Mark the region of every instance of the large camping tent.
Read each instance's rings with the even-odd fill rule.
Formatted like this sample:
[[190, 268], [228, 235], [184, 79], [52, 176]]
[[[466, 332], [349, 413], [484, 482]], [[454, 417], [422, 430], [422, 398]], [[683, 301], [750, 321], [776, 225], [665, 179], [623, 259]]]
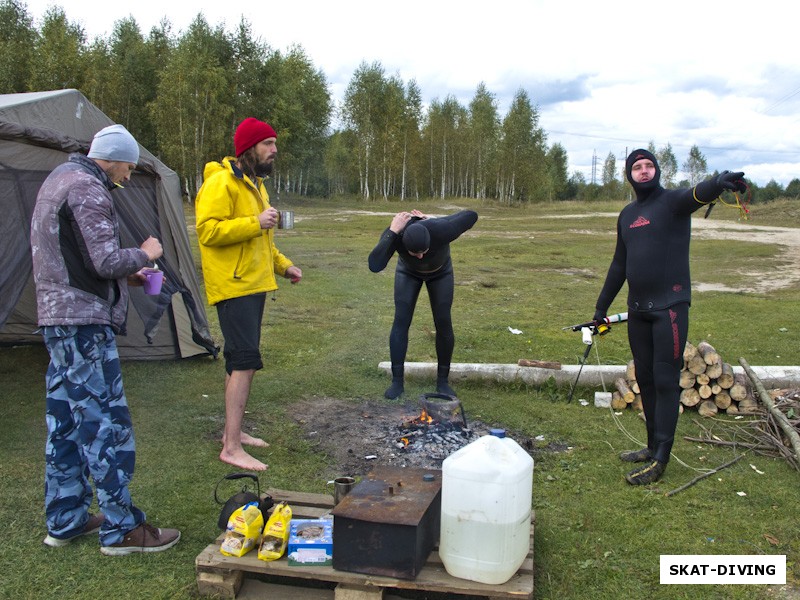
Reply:
[[[0, 95], [0, 208], [3, 214], [0, 224], [0, 345], [41, 342], [37, 329], [37, 316], [30, 250], [30, 221], [38, 190], [51, 170], [66, 160], [71, 152], [87, 152], [94, 133], [114, 122], [78, 91], [68, 90]], [[127, 325], [128, 334], [117, 338], [120, 357], [136, 359], [178, 358], [218, 353], [209, 333], [207, 319], [188, 239], [178, 176], [140, 145], [140, 161], [129, 183], [112, 193], [121, 225], [121, 242], [124, 247], [137, 247], [151, 234], [163, 244], [164, 256], [157, 262], [167, 277], [160, 296], [146, 296], [141, 288], [131, 288]]]

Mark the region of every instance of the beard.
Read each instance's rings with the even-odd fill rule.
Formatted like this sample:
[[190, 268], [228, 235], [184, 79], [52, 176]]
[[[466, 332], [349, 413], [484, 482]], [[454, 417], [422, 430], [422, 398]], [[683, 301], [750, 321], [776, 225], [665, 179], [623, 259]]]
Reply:
[[256, 163], [254, 170], [256, 176], [261, 177], [266, 177], [271, 175], [273, 171], [273, 162], [264, 161]]

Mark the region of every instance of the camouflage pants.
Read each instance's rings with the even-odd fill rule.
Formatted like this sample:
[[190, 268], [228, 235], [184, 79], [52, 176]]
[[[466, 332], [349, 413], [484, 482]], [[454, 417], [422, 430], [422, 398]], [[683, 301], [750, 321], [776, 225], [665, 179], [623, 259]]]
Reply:
[[91, 476], [96, 489], [98, 504], [106, 519], [100, 531], [100, 545], [110, 545], [121, 541], [124, 535], [144, 521], [145, 514], [133, 505], [128, 487], [134, 471], [135, 447], [131, 420], [123, 387], [119, 360], [114, 334], [110, 327], [100, 325], [50, 326], [42, 328], [45, 343], [51, 357], [46, 376], [46, 419], [48, 430], [45, 461], [45, 502], [47, 527], [51, 536], [68, 539], [82, 528], [88, 518], [88, 510], [92, 502]]

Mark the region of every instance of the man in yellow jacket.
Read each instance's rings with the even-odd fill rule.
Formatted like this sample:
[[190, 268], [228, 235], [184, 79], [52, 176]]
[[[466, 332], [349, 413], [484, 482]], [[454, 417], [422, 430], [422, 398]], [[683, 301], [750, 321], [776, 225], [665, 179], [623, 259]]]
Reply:
[[301, 280], [303, 272], [274, 246], [273, 231], [278, 219], [278, 212], [270, 206], [264, 181], [271, 173], [277, 152], [276, 133], [269, 124], [251, 117], [240, 123], [234, 135], [235, 157], [226, 157], [220, 162], [207, 163], [204, 170], [204, 181], [196, 200], [196, 224], [206, 291], [209, 304], [216, 307], [224, 340], [226, 417], [220, 460], [244, 470], [263, 471], [268, 466], [245, 451], [242, 444], [265, 448], [267, 443], [242, 431], [242, 422], [255, 371], [263, 367], [260, 349], [260, 333], [267, 292], [277, 289], [276, 274], [289, 279], [294, 284]]

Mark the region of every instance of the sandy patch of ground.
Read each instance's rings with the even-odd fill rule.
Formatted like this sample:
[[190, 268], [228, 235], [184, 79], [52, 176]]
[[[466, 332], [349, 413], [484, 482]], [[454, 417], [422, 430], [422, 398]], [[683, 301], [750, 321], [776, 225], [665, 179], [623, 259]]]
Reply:
[[[693, 288], [697, 291], [714, 291], [754, 293], [762, 294], [774, 290], [792, 286], [800, 282], [800, 229], [796, 228], [765, 226], [743, 223], [697, 219], [692, 220], [693, 235], [694, 239], [735, 240], [778, 245], [781, 249], [778, 259], [786, 263], [777, 268], [766, 269], [756, 272], [742, 273], [750, 278], [751, 286], [736, 288], [718, 284], [708, 284], [700, 282], [693, 282]], [[558, 215], [548, 216], [543, 218], [572, 219], [579, 219], [603, 217], [616, 217], [617, 213], [588, 213], [586, 214]], [[575, 233], [596, 234], [601, 232], [575, 229]]]

